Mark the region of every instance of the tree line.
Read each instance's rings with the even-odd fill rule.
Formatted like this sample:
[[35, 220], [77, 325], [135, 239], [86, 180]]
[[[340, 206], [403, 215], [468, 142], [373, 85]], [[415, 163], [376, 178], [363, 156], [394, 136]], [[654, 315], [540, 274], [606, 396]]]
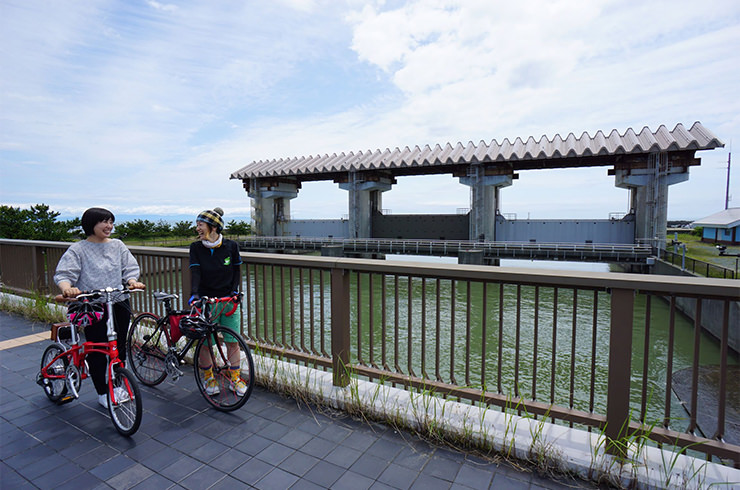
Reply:
[[[74, 241], [86, 237], [81, 227], [81, 219], [59, 220], [60, 213], [51, 210], [49, 206], [44, 204], [32, 205], [29, 209], [0, 205], [0, 238], [58, 241]], [[173, 225], [163, 220], [156, 222], [144, 219], [115, 223], [113, 236], [122, 239], [142, 239], [170, 237], [184, 237], [196, 235], [195, 227], [192, 221], [178, 221]], [[232, 220], [226, 223], [224, 233], [228, 235], [251, 235], [251, 225], [244, 221]]]

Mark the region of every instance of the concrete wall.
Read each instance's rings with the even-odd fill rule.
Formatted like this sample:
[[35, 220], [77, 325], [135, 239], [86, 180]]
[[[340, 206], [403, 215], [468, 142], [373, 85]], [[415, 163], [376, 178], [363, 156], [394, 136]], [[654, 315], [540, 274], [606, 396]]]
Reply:
[[496, 241], [551, 243], [598, 243], [633, 244], [635, 237], [635, 226], [634, 221], [629, 219], [619, 220], [560, 220], [556, 219], [544, 220], [509, 220], [499, 217], [496, 224]]
[[[724, 302], [715, 300], [703, 300], [702, 305], [702, 313], [701, 324], [704, 329], [719, 341], [721, 337], [724, 311]], [[731, 301], [730, 305], [728, 345], [736, 354], [740, 354], [740, 328], [736, 327], [740, 324], [740, 303]], [[656, 259], [655, 264], [652, 268], [651, 273], [655, 274], [681, 276], [696, 276], [691, 273], [664, 261]], [[676, 304], [678, 309], [695, 322], [696, 300], [692, 298], [677, 297]]]
[[456, 214], [450, 215], [423, 215], [419, 214], [407, 215], [383, 215], [378, 213], [373, 215], [372, 226], [372, 238], [409, 239], [454, 240], [468, 240], [469, 226], [469, 214], [460, 215]]
[[342, 219], [315, 219], [313, 220], [291, 220], [285, 223], [284, 228], [285, 231], [284, 236], [319, 237], [349, 238], [349, 229], [348, 220]]
[[[551, 243], [615, 243], [634, 244], [634, 221], [627, 219], [621, 220], [508, 220], [498, 216], [495, 233], [497, 241], [524, 242]], [[372, 220], [372, 238], [450, 240], [469, 240], [469, 214], [427, 215], [423, 214], [385, 215], [374, 213]], [[313, 220], [291, 220], [283, 223], [283, 236], [324, 237], [349, 238], [349, 221], [345, 219], [317, 219]]]

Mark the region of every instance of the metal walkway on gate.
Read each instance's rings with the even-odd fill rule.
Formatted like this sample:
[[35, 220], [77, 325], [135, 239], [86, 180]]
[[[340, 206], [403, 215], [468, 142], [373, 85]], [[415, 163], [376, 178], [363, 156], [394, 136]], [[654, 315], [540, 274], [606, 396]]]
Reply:
[[382, 239], [355, 239], [308, 237], [263, 237], [255, 236], [239, 242], [242, 251], [286, 251], [319, 251], [326, 247], [342, 247], [342, 254], [377, 254], [422, 255], [455, 257], [466, 251], [482, 251], [485, 260], [500, 259], [558, 260], [609, 262], [621, 262], [644, 263], [653, 253], [651, 247], [646, 245], [626, 244], [553, 243], [501, 242], [485, 242], [450, 240], [404, 240]]

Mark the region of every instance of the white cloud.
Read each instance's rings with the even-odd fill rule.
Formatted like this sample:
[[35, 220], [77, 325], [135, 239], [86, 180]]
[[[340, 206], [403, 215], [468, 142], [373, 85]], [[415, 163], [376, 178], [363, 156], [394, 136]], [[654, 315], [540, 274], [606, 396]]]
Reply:
[[166, 12], [172, 12], [177, 10], [177, 6], [173, 4], [165, 4], [155, 1], [151, 0], [147, 0], [147, 4], [154, 8], [154, 9]]
[[[481, 0], [384, 2], [289, 0], [278, 2], [89, 2], [73, 5], [14, 0], [0, 6], [0, 87], [0, 199], [4, 204], [46, 202], [54, 208], [69, 209], [105, 202], [118, 209], [165, 214], [178, 209], [196, 210], [217, 205], [243, 211], [249, 202], [240, 182], [227, 180], [229, 174], [254, 160], [409, 146], [548, 135], [617, 130], [700, 121], [728, 143], [740, 133], [740, 51], [740, 3], [728, 0], [657, 2], [597, 0], [590, 2], [529, 0], [512, 2]], [[626, 195], [601, 168], [581, 172], [525, 173], [501, 194], [505, 211], [548, 217], [601, 217], [626, 207]], [[669, 217], [698, 218], [723, 206], [725, 150], [702, 154], [703, 166], [691, 168], [691, 181], [670, 188]], [[403, 178], [383, 199], [394, 212], [452, 212], [468, 205], [469, 190], [450, 176]], [[346, 194], [331, 183], [307, 183], [291, 207], [294, 217], [338, 217], [346, 213]], [[733, 190], [740, 204], [740, 172], [733, 172]]]

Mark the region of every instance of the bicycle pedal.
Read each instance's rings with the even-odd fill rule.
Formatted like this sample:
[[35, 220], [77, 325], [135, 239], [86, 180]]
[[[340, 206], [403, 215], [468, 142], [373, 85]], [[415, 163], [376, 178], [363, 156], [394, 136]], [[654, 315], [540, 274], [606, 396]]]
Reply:
[[59, 405], [65, 404], [75, 400], [75, 397], [71, 395], [67, 395], [59, 400], [57, 403]]

